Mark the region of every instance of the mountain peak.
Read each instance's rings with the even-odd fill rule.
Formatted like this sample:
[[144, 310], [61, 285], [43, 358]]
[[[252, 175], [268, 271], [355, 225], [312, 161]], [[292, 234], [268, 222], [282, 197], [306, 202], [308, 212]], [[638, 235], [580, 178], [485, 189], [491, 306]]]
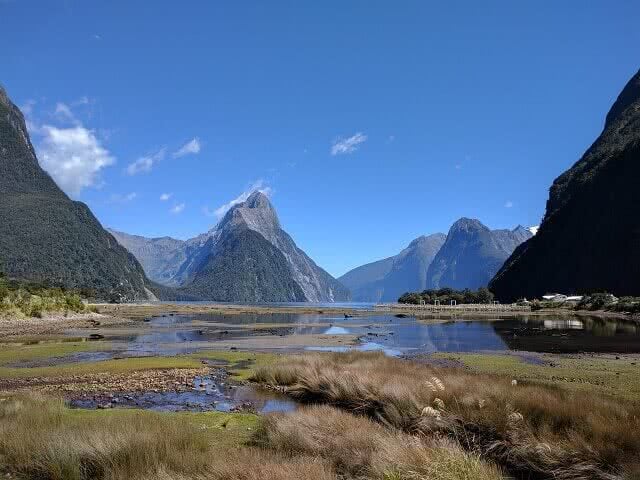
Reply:
[[511, 231], [514, 233], [522, 233], [526, 234], [528, 233], [532, 233], [529, 229], [519, 224]]
[[267, 195], [263, 192], [256, 190], [249, 195], [246, 200], [232, 207], [220, 224], [219, 227], [227, 224], [236, 225], [243, 225], [262, 234], [267, 239], [272, 240], [277, 231], [281, 228], [277, 214]]
[[639, 101], [640, 97], [640, 69], [627, 83], [612, 106], [606, 117], [605, 126], [609, 126], [613, 122], [631, 105]]
[[408, 248], [413, 248], [418, 246], [422, 244], [427, 244], [433, 242], [438, 242], [443, 243], [446, 235], [442, 233], [436, 233], [429, 235], [423, 235], [414, 239], [414, 240], [410, 242]]
[[462, 217], [453, 224], [451, 228], [449, 233], [456, 232], [464, 231], [483, 230], [489, 230], [480, 220], [464, 217]]
[[245, 202], [243, 202], [247, 207], [252, 208], [269, 208], [273, 209], [272, 205], [267, 195], [263, 191], [259, 190], [255, 190], [255, 191], [251, 193]]

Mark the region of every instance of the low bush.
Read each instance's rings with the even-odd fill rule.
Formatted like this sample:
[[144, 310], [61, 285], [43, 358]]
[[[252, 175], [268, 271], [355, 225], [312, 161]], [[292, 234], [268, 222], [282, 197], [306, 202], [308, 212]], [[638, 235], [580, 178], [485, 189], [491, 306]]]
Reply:
[[6, 281], [0, 276], [0, 315], [23, 315], [29, 317], [42, 317], [45, 312], [86, 312], [86, 306], [77, 293], [56, 288], [47, 288], [40, 285]]

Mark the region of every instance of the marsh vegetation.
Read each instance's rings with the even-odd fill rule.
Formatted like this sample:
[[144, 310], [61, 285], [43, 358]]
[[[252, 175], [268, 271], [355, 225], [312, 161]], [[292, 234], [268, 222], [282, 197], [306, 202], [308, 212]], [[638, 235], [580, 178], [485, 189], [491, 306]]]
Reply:
[[306, 356], [285, 361], [256, 371], [255, 380], [283, 391], [304, 403], [329, 405], [351, 414], [373, 420], [394, 432], [402, 432], [423, 439], [447, 439], [465, 451], [476, 454], [486, 461], [493, 462], [513, 476], [527, 478], [595, 479], [636, 478], [640, 473], [640, 410], [637, 405], [594, 394], [587, 395], [573, 391], [534, 384], [523, 384], [505, 377], [475, 374], [454, 370], [441, 370], [376, 354]]

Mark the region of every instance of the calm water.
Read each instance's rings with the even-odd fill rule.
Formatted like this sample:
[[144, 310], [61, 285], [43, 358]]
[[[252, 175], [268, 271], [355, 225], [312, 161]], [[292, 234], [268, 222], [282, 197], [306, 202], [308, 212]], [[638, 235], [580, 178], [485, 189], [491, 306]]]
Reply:
[[[137, 335], [121, 339], [123, 348], [133, 354], [159, 354], [172, 355], [192, 352], [209, 346], [215, 348], [215, 342], [270, 336], [313, 335], [317, 334], [356, 336], [358, 341], [352, 346], [318, 346], [305, 349], [341, 351], [352, 349], [361, 350], [382, 350], [391, 355], [398, 355], [441, 352], [500, 351], [506, 350], [567, 353], [572, 352], [640, 352], [640, 325], [628, 322], [588, 317], [545, 318], [528, 316], [500, 319], [470, 319], [456, 321], [422, 322], [411, 317], [401, 318], [391, 315], [366, 315], [349, 318], [342, 316], [279, 313], [263, 315], [250, 314], [232, 315], [210, 314], [161, 316], [150, 319], [144, 332]], [[288, 348], [295, 351], [305, 348], [296, 344], [293, 336]], [[250, 327], [262, 327], [257, 330]]]

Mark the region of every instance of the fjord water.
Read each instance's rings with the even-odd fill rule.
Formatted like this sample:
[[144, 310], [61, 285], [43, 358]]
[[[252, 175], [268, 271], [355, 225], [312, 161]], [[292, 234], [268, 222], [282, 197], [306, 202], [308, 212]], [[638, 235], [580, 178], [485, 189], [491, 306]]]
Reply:
[[[218, 314], [164, 315], [149, 319], [144, 330], [125, 338], [115, 339], [121, 349], [133, 354], [175, 355], [216, 347], [216, 343], [242, 340], [255, 349], [270, 349], [269, 344], [261, 344], [260, 340], [269, 337], [287, 337], [286, 351], [313, 350], [341, 351], [354, 350], [381, 350], [395, 356], [447, 352], [518, 351], [565, 353], [586, 352], [640, 352], [640, 325], [622, 320], [580, 316], [546, 317], [526, 315], [506, 318], [432, 318], [427, 320], [383, 314], [360, 315], [348, 318], [340, 315], [284, 313], [267, 314]], [[311, 346], [299, 339], [307, 335], [349, 336], [350, 341], [340, 345], [320, 344]]]

